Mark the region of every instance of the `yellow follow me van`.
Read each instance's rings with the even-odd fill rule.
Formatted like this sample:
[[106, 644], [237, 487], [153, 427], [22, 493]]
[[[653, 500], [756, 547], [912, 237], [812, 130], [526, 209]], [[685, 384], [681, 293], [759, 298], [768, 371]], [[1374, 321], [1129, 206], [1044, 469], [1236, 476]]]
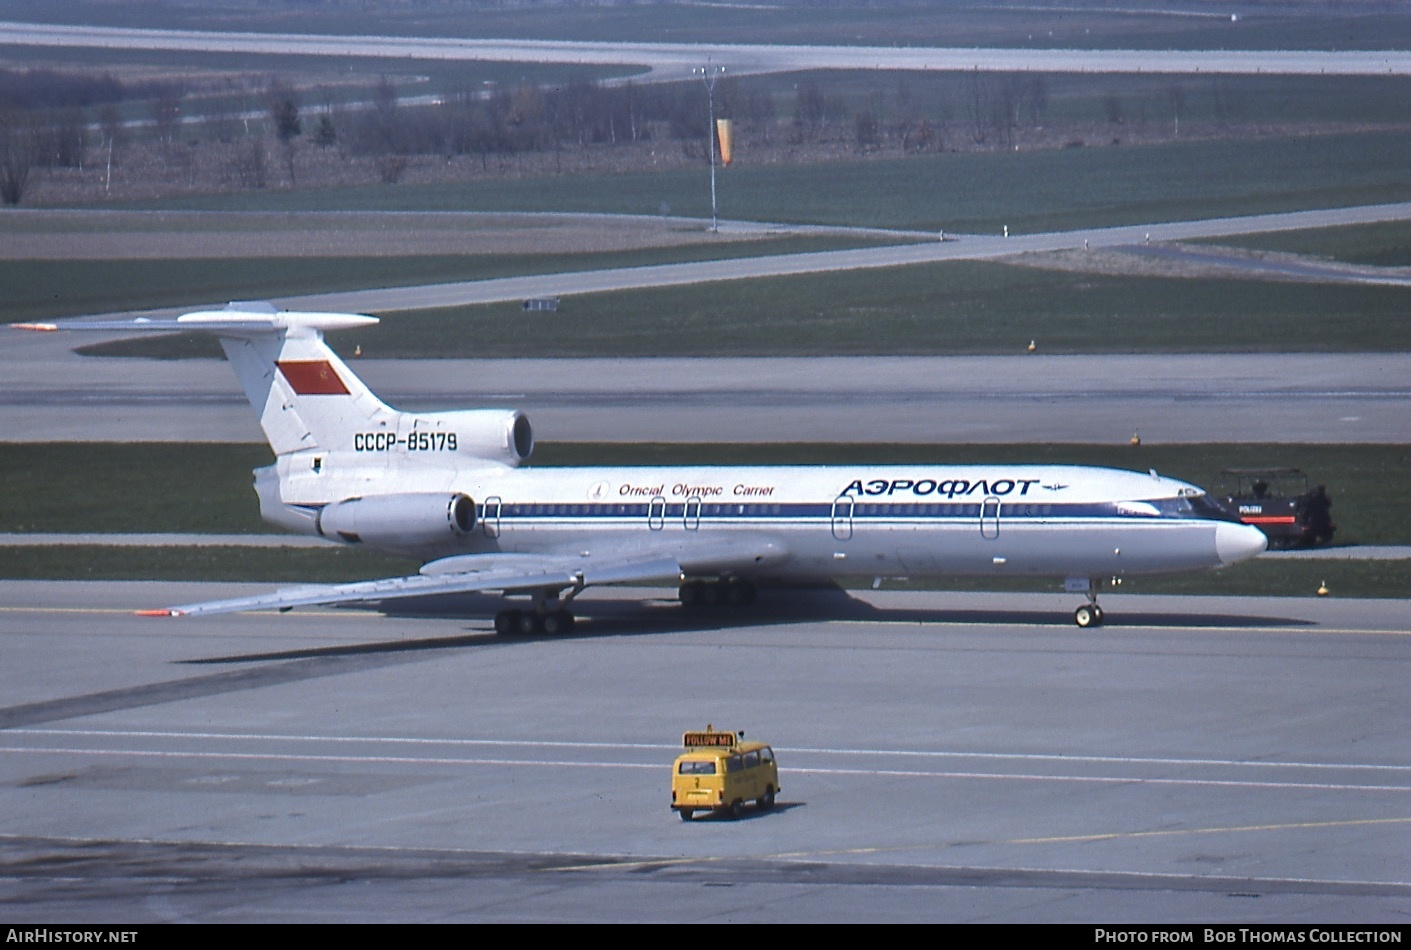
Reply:
[[754, 801], [760, 809], [772, 809], [779, 786], [777, 764], [772, 748], [764, 743], [743, 741], [744, 733], [721, 732], [708, 725], [704, 732], [687, 732], [683, 734], [683, 745], [687, 751], [676, 759], [673, 770], [671, 808], [679, 813], [683, 820], [690, 820], [696, 811], [717, 811], [740, 817], [745, 802]]

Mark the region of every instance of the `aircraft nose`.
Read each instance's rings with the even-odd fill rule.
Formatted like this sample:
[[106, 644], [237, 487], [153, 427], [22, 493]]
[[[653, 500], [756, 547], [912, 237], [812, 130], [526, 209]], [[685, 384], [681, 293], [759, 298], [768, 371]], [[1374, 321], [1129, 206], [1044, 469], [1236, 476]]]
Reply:
[[1254, 557], [1264, 552], [1267, 546], [1267, 538], [1259, 529], [1252, 526], [1225, 522], [1218, 525], [1216, 531], [1216, 550], [1217, 556], [1222, 565], [1234, 564]]

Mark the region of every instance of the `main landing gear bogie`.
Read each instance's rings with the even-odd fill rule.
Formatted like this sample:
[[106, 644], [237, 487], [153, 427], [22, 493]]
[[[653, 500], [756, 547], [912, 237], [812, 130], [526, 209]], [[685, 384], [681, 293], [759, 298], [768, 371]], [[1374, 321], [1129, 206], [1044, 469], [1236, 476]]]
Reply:
[[561, 636], [572, 632], [575, 624], [574, 615], [569, 610], [561, 608], [548, 611], [506, 609], [497, 613], [494, 622], [495, 632], [501, 636]]
[[681, 584], [678, 593], [678, 598], [683, 605], [689, 607], [712, 607], [720, 605], [743, 606], [752, 603], [757, 595], [757, 588], [751, 580], [735, 577], [728, 577], [713, 581], [697, 579], [688, 580]]

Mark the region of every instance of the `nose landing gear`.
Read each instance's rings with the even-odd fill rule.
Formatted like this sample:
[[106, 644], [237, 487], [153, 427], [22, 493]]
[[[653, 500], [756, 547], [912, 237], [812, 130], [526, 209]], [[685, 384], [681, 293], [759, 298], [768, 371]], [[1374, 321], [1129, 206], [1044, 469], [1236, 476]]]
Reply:
[[1103, 610], [1096, 600], [1102, 584], [1101, 580], [1094, 578], [1067, 578], [1065, 582], [1065, 590], [1085, 593], [1088, 603], [1077, 608], [1074, 613], [1074, 623], [1081, 628], [1102, 626], [1104, 618]]
[[1103, 622], [1103, 610], [1096, 602], [1094, 597], [1094, 602], [1077, 608], [1074, 613], [1074, 622], [1081, 628], [1101, 626]]

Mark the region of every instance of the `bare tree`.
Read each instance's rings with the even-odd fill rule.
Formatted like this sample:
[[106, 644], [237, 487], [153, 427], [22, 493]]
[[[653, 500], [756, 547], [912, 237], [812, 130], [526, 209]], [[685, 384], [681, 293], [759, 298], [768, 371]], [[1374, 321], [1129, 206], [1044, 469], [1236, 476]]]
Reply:
[[383, 155], [397, 152], [402, 146], [402, 125], [396, 88], [392, 80], [385, 75], [380, 78], [375, 95], [371, 118], [372, 122], [375, 153]]
[[1110, 92], [1103, 96], [1103, 107], [1106, 118], [1109, 124], [1120, 125], [1126, 121], [1121, 98], [1115, 93]]
[[379, 177], [384, 184], [395, 184], [400, 181], [408, 166], [408, 160], [402, 155], [388, 155], [382, 157], [378, 163]]
[[1015, 132], [1018, 122], [1018, 115], [1020, 95], [1015, 76], [1007, 75], [1000, 82], [997, 92], [992, 100], [992, 117], [991, 126], [997, 136], [999, 146], [1006, 149], [1013, 145]]
[[857, 146], [862, 152], [874, 149], [881, 144], [880, 124], [875, 113], [868, 109], [864, 109], [855, 115], [855, 137]]
[[337, 143], [337, 129], [332, 116], [330, 112], [323, 112], [319, 117], [314, 133], [314, 142], [319, 148], [326, 149]]
[[106, 153], [105, 160], [106, 165], [105, 176], [105, 194], [111, 190], [112, 168], [120, 158], [118, 147], [124, 140], [123, 123], [117, 106], [111, 102], [100, 108], [99, 123], [103, 136], [103, 148]]
[[83, 168], [86, 122], [82, 109], [75, 107], [66, 107], [49, 110], [42, 137], [42, 162], [46, 167]]
[[36, 139], [32, 120], [27, 113], [17, 110], [0, 112], [0, 199], [7, 205], [14, 206], [20, 204], [28, 183], [30, 174], [37, 161]]
[[102, 147], [108, 151], [113, 160], [117, 160], [117, 148], [125, 142], [124, 126], [118, 107], [114, 104], [110, 103], [103, 105], [99, 111], [98, 123], [103, 137]]
[[234, 178], [243, 187], [249, 189], [261, 189], [266, 187], [268, 178], [268, 160], [264, 139], [257, 135], [247, 138], [248, 145], [242, 148], [238, 147], [230, 166]]
[[967, 115], [971, 125], [971, 134], [975, 144], [983, 144], [987, 140], [989, 133], [989, 125], [992, 118], [991, 95], [988, 79], [976, 69], [969, 75], [966, 101]]
[[174, 94], [167, 94], [156, 99], [152, 105], [153, 121], [159, 140], [167, 151], [167, 157], [170, 157], [170, 149], [175, 142], [182, 115], [182, 105], [181, 96]]
[[796, 122], [811, 135], [817, 135], [827, 116], [827, 103], [825, 94], [820, 84], [814, 81], [800, 83], [796, 90]]
[[282, 149], [291, 186], [296, 185], [295, 160], [297, 146], [295, 141], [302, 133], [302, 129], [297, 94], [293, 88], [278, 79], [270, 84], [268, 96], [268, 109], [273, 129]]

